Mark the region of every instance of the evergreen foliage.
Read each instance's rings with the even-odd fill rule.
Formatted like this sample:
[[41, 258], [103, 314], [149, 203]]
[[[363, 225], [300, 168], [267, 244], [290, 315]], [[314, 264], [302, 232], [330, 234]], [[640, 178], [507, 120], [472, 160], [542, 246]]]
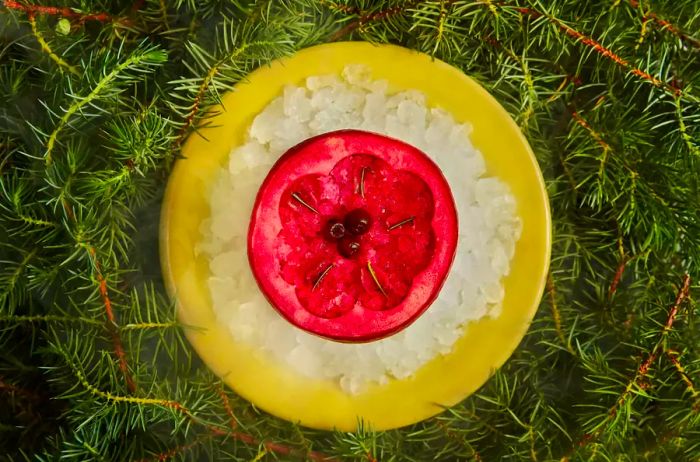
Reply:
[[[0, 10], [0, 460], [303, 460], [414, 461], [443, 460], [700, 461], [700, 331], [696, 281], [700, 274], [700, 4], [698, 0], [145, 0], [5, 1]], [[533, 146], [546, 179], [553, 212], [554, 242], [551, 272], [537, 317], [516, 353], [475, 395], [439, 416], [402, 430], [375, 432], [361, 424], [354, 433], [312, 431], [271, 417], [233, 394], [199, 362], [187, 344], [162, 287], [156, 247], [159, 200], [168, 173], [186, 136], [206, 135], [207, 109], [252, 69], [314, 43], [351, 39], [396, 43], [426, 52], [457, 66], [484, 85], [511, 113]]]

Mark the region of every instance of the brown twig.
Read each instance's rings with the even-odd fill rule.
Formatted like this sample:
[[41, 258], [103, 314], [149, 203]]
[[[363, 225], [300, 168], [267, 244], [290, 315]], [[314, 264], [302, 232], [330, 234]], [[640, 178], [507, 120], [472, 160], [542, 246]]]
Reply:
[[608, 290], [608, 298], [611, 298], [616, 292], [619, 284], [624, 273], [626, 267], [631, 258], [627, 256], [623, 256], [620, 260], [617, 268]]
[[[671, 92], [676, 95], [680, 95], [682, 91], [679, 87], [672, 83], [665, 83], [647, 72], [635, 67], [628, 61], [604, 46], [593, 38], [575, 30], [558, 19], [533, 9], [525, 7], [517, 7], [516, 11], [523, 15], [529, 16], [534, 18], [545, 17], [553, 24], [572, 38], [592, 48], [598, 53], [626, 69], [633, 74], [649, 82], [658, 87]], [[340, 12], [360, 16], [355, 20], [349, 23], [330, 37], [330, 41], [336, 41], [351, 33], [355, 30], [371, 22], [383, 20], [402, 13], [420, 4], [424, 0], [415, 0], [380, 11], [371, 13], [353, 7], [349, 7], [326, 1], [322, 3]], [[199, 101], [203, 94], [201, 90], [196, 98], [192, 109], [182, 130], [183, 135], [191, 125], [194, 115], [197, 111]], [[651, 12], [648, 16], [673, 33], [682, 33], [677, 29]], [[684, 38], [695, 43], [695, 39], [684, 34]], [[202, 85], [202, 89], [209, 85], [205, 80]], [[492, 2], [485, 2], [487, 6], [493, 7]], [[637, 0], [629, 0], [636, 5], [632, 5], [636, 7]], [[454, 3], [454, 0], [448, 0], [448, 5]], [[503, 6], [503, 1], [498, 5]]]
[[202, 80], [198, 88], [190, 108], [185, 116], [183, 124], [180, 129], [178, 135], [173, 144], [176, 149], [181, 146], [189, 133], [189, 131], [195, 123], [197, 117], [201, 109], [202, 103], [212, 82], [218, 74], [221, 68], [226, 62], [234, 59], [246, 51], [250, 47], [256, 45], [270, 45], [271, 42], [260, 41], [256, 42], [252, 42], [242, 45], [227, 56], [220, 59], [211, 66]]
[[6, 8], [24, 12], [30, 14], [38, 14], [54, 16], [59, 16], [70, 19], [75, 19], [79, 23], [83, 23], [87, 21], [110, 22], [124, 22], [124, 19], [118, 19], [105, 12], [87, 14], [78, 12], [68, 7], [59, 7], [36, 5], [28, 5], [12, 0], [5, 0], [4, 4]]
[[[230, 426], [231, 430], [230, 434], [222, 431], [216, 427], [210, 426], [209, 430], [220, 436], [228, 435], [235, 439], [250, 445], [258, 445], [262, 444], [264, 448], [279, 455], [298, 455], [300, 451], [279, 443], [260, 441], [251, 435], [237, 431], [238, 425], [229, 399], [223, 387], [219, 386], [217, 390], [225, 410], [230, 419]], [[331, 462], [333, 459], [323, 454], [313, 451], [307, 451], [306, 456], [309, 460], [320, 462]]]
[[222, 385], [217, 388], [218, 395], [221, 397], [222, 403], [227, 414], [229, 416], [231, 429], [235, 431], [238, 426], [230, 401]]
[[225, 432], [223, 433], [235, 439], [251, 446], [257, 446], [261, 445], [267, 450], [281, 456], [304, 456], [309, 460], [316, 462], [338, 462], [337, 459], [315, 451], [310, 451], [306, 453], [280, 443], [261, 440], [249, 434], [238, 432], [233, 432], [229, 434]]
[[112, 303], [109, 295], [107, 283], [101, 271], [101, 266], [96, 257], [96, 252], [94, 247], [90, 247], [89, 252], [93, 261], [96, 272], [96, 276], [99, 286], [99, 292], [104, 305], [105, 311], [107, 317], [106, 328], [112, 339], [115, 352], [119, 363], [119, 367], [125, 378], [128, 390], [133, 394], [136, 390], [136, 384], [129, 371], [126, 355], [117, 327], [116, 318], [112, 307]]
[[546, 101], [547, 105], [557, 100], [562, 94], [562, 90], [571, 82], [575, 87], [581, 84], [581, 79], [577, 77], [566, 74], [561, 82], [552, 94]]
[[600, 146], [604, 151], [610, 151], [611, 149], [610, 145], [604, 140], [600, 134], [592, 128], [588, 121], [583, 118], [578, 111], [572, 109], [571, 114], [575, 122], [589, 132], [594, 139]]
[[[660, 26], [661, 30], [666, 30], [692, 46], [696, 48], [700, 48], [700, 40], [697, 39], [689, 35], [668, 21], [661, 18], [655, 13], [648, 10], [643, 12], [643, 22], [645, 23], [649, 20], [651, 20], [659, 26]], [[640, 2], [637, 0], [628, 0], [628, 4], [635, 9], [640, 9]]]
[[603, 151], [603, 155], [600, 160], [600, 164], [598, 170], [598, 178], [602, 178], [604, 174], [609, 155], [612, 151], [611, 146], [603, 139], [601, 134], [596, 131], [580, 114], [579, 112], [572, 108], [570, 109], [573, 120], [587, 131], [600, 147]]
[[671, 329], [678, 313], [679, 308], [682, 303], [689, 295], [690, 284], [691, 280], [689, 275], [685, 273], [682, 283], [682, 285], [677, 294], [674, 304], [671, 309], [668, 316], [667, 321], [664, 327], [664, 335], [666, 335]]
[[188, 134], [189, 130], [194, 123], [195, 118], [199, 111], [203, 99], [210, 85], [212, 80], [219, 73], [220, 62], [210, 68], [199, 87], [194, 99], [191, 107], [186, 116], [183, 124], [179, 131], [178, 136], [175, 141], [174, 145], [177, 147], [181, 146]]
[[[119, 367], [125, 378], [128, 390], [133, 394], [136, 390], [136, 384], [131, 375], [126, 358], [126, 354], [122, 343], [108, 290], [107, 282], [102, 273], [101, 266], [96, 254], [95, 246], [88, 246], [88, 251], [96, 272], [96, 277], [98, 284], [98, 288], [104, 307], [107, 318], [105, 326], [112, 340], [114, 351], [118, 361]], [[64, 196], [61, 202], [64, 212], [71, 222], [78, 222], [72, 207]]]
[[[404, 12], [408, 9], [417, 6], [425, 0], [413, 0], [384, 10], [372, 13], [356, 9], [349, 9], [345, 11], [348, 14], [354, 14], [360, 16], [355, 20], [350, 22], [331, 36], [329, 40], [334, 42], [371, 22], [377, 21], [381, 21], [390, 17], [395, 16]], [[452, 3], [456, 0], [450, 0], [449, 3]]]
[[196, 440], [190, 443], [184, 445], [180, 445], [161, 453], [155, 455], [151, 458], [145, 458], [137, 460], [136, 462], [163, 462], [173, 458], [191, 449], [195, 446], [200, 443], [203, 438], [197, 438]]
[[577, 41], [578, 41], [591, 48], [596, 52], [606, 58], [611, 60], [631, 73], [649, 82], [659, 88], [669, 91], [675, 95], [679, 95], [682, 93], [681, 89], [674, 85], [662, 81], [648, 73], [634, 66], [628, 61], [620, 56], [591, 37], [584, 34], [574, 29], [555, 17], [547, 15], [539, 11], [525, 7], [518, 7], [514, 10], [525, 16], [529, 16], [533, 18], [545, 17], [548, 21], [556, 26], [567, 35]]
[[663, 346], [663, 341], [672, 328], [678, 313], [680, 306], [688, 296], [690, 284], [690, 278], [687, 273], [683, 279], [682, 284], [677, 293], [674, 303], [669, 311], [667, 319], [662, 332], [662, 337], [654, 348], [644, 361], [640, 365], [635, 376], [630, 382], [623, 393], [618, 400], [615, 406], [609, 411], [610, 419], [616, 415], [618, 409], [622, 405], [633, 388], [636, 385], [647, 375], [650, 368], [657, 358]]

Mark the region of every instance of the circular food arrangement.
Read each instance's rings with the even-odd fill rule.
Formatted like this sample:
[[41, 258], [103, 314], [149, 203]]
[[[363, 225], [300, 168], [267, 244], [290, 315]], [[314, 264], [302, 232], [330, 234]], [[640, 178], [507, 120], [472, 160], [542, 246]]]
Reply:
[[541, 296], [549, 256], [550, 230], [547, 198], [535, 159], [520, 132], [504, 110], [480, 87], [453, 67], [403, 48], [350, 42], [316, 46], [254, 72], [223, 100], [222, 112], [204, 137], [191, 136], [171, 176], [163, 207], [161, 238], [164, 274], [184, 325], [197, 327], [186, 334], [204, 361], [236, 391], [266, 411], [311, 427], [350, 430], [360, 418], [376, 429], [396, 428], [431, 416], [471, 394], [509, 356], [526, 331]]

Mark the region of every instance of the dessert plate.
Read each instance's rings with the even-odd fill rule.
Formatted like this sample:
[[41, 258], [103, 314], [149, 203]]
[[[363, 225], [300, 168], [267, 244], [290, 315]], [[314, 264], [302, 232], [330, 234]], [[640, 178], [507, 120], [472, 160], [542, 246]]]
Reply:
[[[423, 54], [392, 45], [374, 45], [362, 42], [341, 42], [312, 47], [256, 70], [222, 99], [222, 106], [202, 136], [194, 135], [187, 140], [171, 174], [162, 206], [160, 237], [161, 262], [167, 289], [176, 302], [180, 322], [197, 328], [186, 329], [187, 338], [205, 363], [235, 391], [269, 413], [305, 426], [322, 429], [354, 430], [360, 419], [377, 431], [409, 425], [441, 412], [445, 407], [455, 405], [475, 391], [508, 359], [526, 332], [537, 308], [545, 283], [551, 249], [551, 226], [548, 200], [542, 176], [530, 147], [515, 123], [493, 97], [478, 84], [457, 69]], [[510, 274], [503, 280], [505, 295], [500, 316], [469, 323], [449, 354], [435, 358], [407, 379], [372, 385], [358, 395], [347, 394], [334, 382], [304, 377], [291, 369], [268, 359], [263, 353], [233, 339], [226, 325], [218, 323], [212, 308], [207, 281], [209, 270], [205, 257], [194, 252], [200, 237], [200, 225], [209, 215], [208, 188], [219, 170], [226, 165], [231, 149], [244, 141], [247, 128], [258, 113], [289, 84], [299, 84], [312, 75], [339, 74], [347, 64], [362, 64], [370, 68], [374, 79], [387, 79], [391, 91], [415, 89], [425, 93], [428, 105], [445, 109], [459, 122], [469, 122], [473, 127], [471, 142], [484, 156], [488, 176], [496, 176], [508, 184], [518, 204], [517, 210], [523, 226], [511, 264]]]

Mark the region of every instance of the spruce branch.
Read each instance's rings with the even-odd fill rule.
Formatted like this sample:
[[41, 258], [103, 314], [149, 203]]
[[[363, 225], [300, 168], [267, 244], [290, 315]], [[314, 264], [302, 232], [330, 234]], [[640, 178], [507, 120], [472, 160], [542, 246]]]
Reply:
[[442, 422], [442, 420], [438, 418], [439, 419], [435, 419], [435, 423], [446, 435], [450, 440], [454, 441], [457, 445], [462, 446], [466, 446], [470, 452], [470, 457], [476, 462], [482, 462], [483, 460], [481, 456], [473, 446], [468, 440], [457, 433], [450, 427], [449, 422]]
[[64, 112], [58, 123], [47, 139], [44, 156], [46, 165], [50, 166], [53, 161], [52, 152], [57, 142], [58, 136], [74, 116], [81, 112], [83, 108], [106, 96], [102, 93], [113, 95], [121, 90], [119, 83], [125, 83], [129, 81], [130, 74], [152, 72], [153, 68], [163, 64], [167, 58], [166, 53], [157, 47], [150, 46], [136, 50], [126, 59], [102, 77], [86, 96], [76, 96], [75, 100]]
[[0, 316], [0, 322], [17, 324], [22, 323], [46, 323], [50, 322], [69, 323], [81, 323], [98, 326], [102, 326], [104, 323], [95, 319], [84, 317], [75, 317], [64, 315], [14, 315], [10, 316]]
[[217, 392], [220, 397], [225, 410], [230, 422], [230, 427], [232, 431], [235, 431], [238, 426], [238, 423], [235, 417], [229, 398], [224, 389], [220, 384], [217, 388]]
[[593, 138], [603, 151], [603, 156], [600, 164], [599, 171], [599, 177], [605, 169], [605, 165], [607, 158], [610, 153], [612, 149], [610, 145], [602, 138], [601, 134], [594, 130], [588, 122], [582, 117], [578, 111], [571, 109], [571, 114], [575, 122], [585, 129]]
[[[261, 440], [250, 434], [234, 430], [235, 429], [225, 430], [219, 426], [208, 422], [198, 417], [196, 413], [185, 405], [175, 400], [163, 398], [156, 398], [118, 395], [110, 392], [101, 390], [90, 382], [84, 370], [70, 354], [58, 345], [56, 345], [61, 354], [75, 377], [86, 392], [98, 398], [110, 403], [140, 406], [155, 406], [160, 408], [169, 409], [183, 416], [188, 422], [202, 427], [212, 435], [218, 437], [231, 438], [251, 446], [260, 446], [266, 450], [281, 456], [291, 456], [300, 455], [297, 449], [273, 441]], [[305, 455], [310, 460], [317, 462], [332, 462], [337, 459], [312, 451]]]
[[[0, 385], [0, 451], [12, 460], [118, 460], [306, 458], [317, 448], [337, 460], [558, 460], [563, 456], [579, 460], [700, 460], [699, 376], [697, 308], [688, 294], [667, 334], [662, 333], [670, 312], [662, 294], [678, 291], [677, 274], [697, 274], [700, 255], [697, 190], [700, 115], [696, 93], [700, 80], [695, 32], [699, 17], [693, 0], [611, 1], [604, 4], [577, 1], [493, 0], [356, 1], [352, 0], [128, 1], [117, 7], [106, 0], [95, 0], [83, 9], [5, 1], [0, 54], [0, 168], [0, 381], [41, 395], [37, 401]], [[476, 394], [437, 417], [399, 431], [375, 432], [363, 425], [350, 434], [306, 430], [261, 412], [230, 390], [195, 360], [176, 315], [160, 286], [154, 246], [159, 195], [183, 137], [197, 131], [204, 137], [212, 107], [253, 69], [298, 48], [326, 41], [338, 32], [377, 43], [395, 43], [429, 53], [457, 67], [482, 84], [518, 122], [535, 153], [546, 182], [552, 208], [554, 232], [552, 262], [541, 307], [526, 337], [508, 362]], [[56, 137], [49, 166], [40, 161], [48, 139], [70, 107], [92, 93], [101, 80], [131, 55], [148, 47], [156, 42], [169, 56], [146, 72], [126, 70], [67, 118]], [[117, 332], [137, 391], [129, 391], [112, 333]], [[72, 26], [68, 34], [50, 32], [49, 25], [66, 18]], [[50, 54], [81, 68], [76, 76]], [[107, 297], [116, 324], [112, 329], [103, 294]], [[177, 403], [196, 417], [190, 418], [167, 402]], [[642, 378], [639, 371], [652, 353], [654, 357]], [[144, 403], [130, 400], [152, 397], [165, 401]], [[636, 378], [623, 403], [616, 402]], [[72, 371], [80, 371], [91, 390]]]
[[93, 13], [83, 13], [68, 7], [60, 7], [36, 5], [31, 5], [12, 0], [4, 0], [4, 6], [9, 9], [21, 11], [33, 16], [37, 14], [62, 17], [75, 20], [81, 24], [89, 21], [122, 23], [126, 24], [124, 19], [118, 19], [105, 12]]
[[681, 363], [679, 359], [680, 353], [673, 349], [666, 349], [665, 353], [671, 362], [685, 384], [693, 402], [692, 409], [694, 413], [700, 413], [700, 393], [696, 388], [691, 379], [688, 375], [686, 370]]
[[163, 462], [178, 457], [178, 456], [183, 457], [192, 449], [213, 437], [209, 434], [200, 434], [193, 441], [188, 443], [179, 445], [160, 453], [154, 454], [152, 456], [139, 459], [134, 462]]
[[644, 24], [650, 20], [659, 26], [663, 30], [671, 33], [695, 48], [700, 48], [700, 40], [696, 39], [668, 21], [659, 17], [657, 14], [650, 10], [648, 6], [643, 7], [638, 0], [627, 0], [629, 4], [632, 8], [642, 10]]
[[423, 0], [407, 0], [394, 6], [374, 12], [350, 7], [340, 8], [332, 2], [322, 2], [323, 5], [327, 5], [337, 11], [342, 11], [343, 13], [357, 16], [357, 19], [349, 23], [330, 37], [329, 41], [336, 41], [352, 33], [357, 29], [362, 30], [363, 27], [370, 23], [377, 21], [383, 21], [397, 15], [405, 14], [411, 8], [419, 4]]
[[522, 15], [536, 19], [542, 17], [546, 18], [550, 22], [574, 40], [592, 48], [595, 52], [619, 65], [632, 74], [637, 76], [657, 87], [667, 91], [675, 96], [679, 96], [683, 94], [682, 90], [672, 83], [663, 82], [659, 79], [644, 71], [634, 66], [626, 59], [620, 56], [593, 38], [578, 31], [557, 18], [546, 13], [527, 7], [516, 7], [515, 10]]
[[[185, 116], [185, 120], [175, 141], [176, 147], [181, 145], [193, 124], [196, 116], [199, 112], [202, 101], [212, 81], [219, 72], [222, 65], [228, 61], [233, 61], [250, 47], [255, 46], [260, 46], [271, 45], [271, 43], [260, 42], [244, 43], [228, 55], [215, 62], [209, 69], [202, 80], [193, 99], [191, 107]], [[197, 50], [200, 52], [203, 50]]]
[[56, 345], [58, 350], [62, 356], [80, 385], [88, 393], [100, 399], [110, 403], [138, 405], [141, 406], [155, 406], [176, 411], [196, 423], [200, 423], [200, 420], [186, 407], [177, 401], [163, 398], [148, 398], [133, 396], [124, 396], [101, 390], [90, 382], [85, 372], [73, 358], [60, 345]]
[[612, 280], [608, 289], [608, 299], [610, 299], [614, 296], [621, 281], [628, 264], [634, 258], [627, 255], [623, 243], [623, 239], [621, 235], [618, 238], [618, 244], [619, 262], [616, 269]]
[[[193, 42], [189, 44], [188, 51], [193, 60], [193, 64], [186, 64], [191, 72], [198, 77], [177, 79], [171, 82], [181, 94], [176, 96], [185, 103], [173, 107], [184, 119], [174, 143], [175, 148], [179, 147], [196, 124], [203, 111], [220, 102], [219, 93], [224, 90], [230, 90], [233, 84], [243, 77], [249, 68], [247, 62], [256, 65], [291, 52], [292, 43], [282, 27], [271, 25], [267, 27], [254, 26], [248, 23], [238, 24], [232, 21], [225, 21], [219, 31], [216, 51], [212, 54]], [[264, 50], [281, 47], [282, 51], [271, 56]], [[198, 76], [201, 71], [205, 71], [202, 77]]]
[[0, 307], [8, 310], [22, 302], [26, 299], [27, 295], [26, 291], [20, 283], [20, 279], [26, 271], [28, 265], [37, 255], [39, 249], [34, 249], [24, 255], [20, 262], [13, 267], [13, 262], [0, 260], [0, 282], [2, 282], [0, 289]]
[[96, 252], [93, 246], [89, 250], [96, 272], [97, 281], [99, 285], [99, 292], [103, 302], [107, 319], [106, 327], [112, 339], [116, 356], [119, 362], [119, 367], [125, 378], [129, 391], [133, 393], [136, 391], [136, 384], [129, 370], [126, 358], [126, 354], [117, 328], [116, 318], [113, 310], [106, 279], [103, 276], [100, 263], [96, 258]]
[[[26, 323], [73, 323], [100, 326], [104, 326], [104, 322], [96, 319], [84, 317], [64, 315], [14, 315], [6, 316], [0, 315], [0, 322], [15, 324]], [[153, 322], [131, 323], [116, 326], [117, 330], [124, 331], [155, 330], [176, 328], [180, 326], [176, 321], [170, 322]]]
[[686, 118], [684, 114], [681, 99], [678, 95], [674, 100], [676, 109], [675, 113], [678, 122], [680, 135], [691, 155], [697, 158], [700, 158], [700, 142], [697, 137], [695, 139], [690, 135], [689, 130], [685, 122]]
[[568, 456], [563, 457], [566, 461], [570, 456], [590, 444], [596, 443], [601, 436], [606, 430], [606, 425], [615, 419], [618, 415], [620, 411], [626, 404], [631, 395], [636, 394], [644, 394], [643, 390], [645, 386], [643, 382], [646, 378], [653, 364], [664, 350], [668, 348], [666, 344], [666, 340], [669, 333], [670, 333], [682, 304], [689, 297], [690, 281], [690, 276], [686, 273], [683, 278], [673, 303], [670, 308], [660, 336], [653, 348], [639, 365], [632, 379], [630, 379], [622, 392], [616, 400], [612, 407], [608, 410], [606, 418], [601, 422], [593, 427], [593, 431], [585, 434], [572, 448]]

